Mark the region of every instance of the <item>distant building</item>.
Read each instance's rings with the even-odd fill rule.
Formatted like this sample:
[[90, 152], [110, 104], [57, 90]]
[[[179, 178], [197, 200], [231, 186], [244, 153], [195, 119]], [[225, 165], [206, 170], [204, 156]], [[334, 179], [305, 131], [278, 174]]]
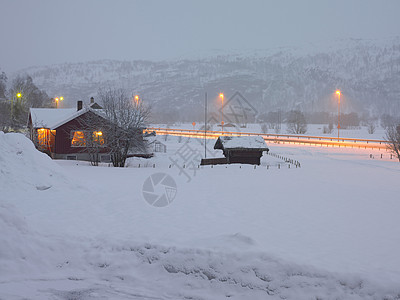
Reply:
[[260, 160], [262, 156], [264, 151], [268, 152], [269, 150], [266, 144], [264, 139], [260, 136], [222, 136], [217, 139], [213, 149], [219, 149], [223, 151], [225, 158], [202, 159], [201, 165], [220, 164], [229, 164], [236, 163], [247, 164], [260, 165]]

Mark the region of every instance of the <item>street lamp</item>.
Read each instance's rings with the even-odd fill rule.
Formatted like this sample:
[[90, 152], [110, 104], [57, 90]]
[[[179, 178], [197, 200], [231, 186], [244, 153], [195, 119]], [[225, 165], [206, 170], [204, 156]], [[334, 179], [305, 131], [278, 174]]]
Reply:
[[17, 101], [19, 99], [21, 99], [22, 95], [22, 94], [23, 93], [20, 92], [16, 93], [16, 94], [12, 96], [11, 101], [11, 107], [10, 111], [11, 115], [11, 124], [13, 124], [13, 113], [14, 101], [14, 97], [17, 97]]
[[338, 97], [338, 127], [337, 125], [338, 131], [338, 140], [339, 142], [339, 138], [340, 124], [340, 102], [341, 92], [340, 90], [336, 90], [336, 94]]
[[65, 99], [62, 97], [63, 96], [54, 98], [56, 104], [56, 108], [58, 108], [58, 105], [59, 101], [63, 101]]
[[221, 115], [222, 119], [221, 124], [222, 132], [224, 127], [223, 114], [223, 106], [224, 94], [222, 93], [220, 93], [219, 96], [221, 98], [221, 102], [222, 106], [221, 109]]
[[136, 95], [134, 97], [136, 104], [137, 107], [139, 102], [139, 97], [140, 96]]

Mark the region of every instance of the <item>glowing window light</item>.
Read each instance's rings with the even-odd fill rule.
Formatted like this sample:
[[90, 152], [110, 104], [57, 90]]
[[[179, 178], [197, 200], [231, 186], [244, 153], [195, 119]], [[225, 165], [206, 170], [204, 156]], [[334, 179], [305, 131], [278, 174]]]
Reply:
[[86, 146], [86, 142], [85, 138], [84, 133], [83, 131], [73, 131], [73, 134], [71, 142], [71, 146], [76, 147], [82, 147]]

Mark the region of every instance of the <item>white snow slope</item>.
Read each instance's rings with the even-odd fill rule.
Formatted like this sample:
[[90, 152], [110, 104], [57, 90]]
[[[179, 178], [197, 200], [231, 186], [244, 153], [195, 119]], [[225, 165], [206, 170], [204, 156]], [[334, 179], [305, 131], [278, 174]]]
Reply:
[[[21, 135], [0, 133], [0, 299], [272, 299], [400, 299], [400, 229], [398, 218], [400, 207], [399, 191], [400, 167], [398, 162], [378, 158], [380, 153], [373, 153], [375, 159], [371, 159], [368, 151], [332, 148], [268, 145], [272, 153], [299, 160], [302, 168], [295, 168], [272, 156], [264, 156], [260, 167], [234, 165], [198, 168], [189, 181], [176, 167], [169, 168], [170, 160], [186, 140], [170, 137], [162, 142], [168, 145], [168, 152], [158, 155], [150, 161], [131, 159], [129, 168], [92, 167], [82, 162], [54, 161], [35, 150], [30, 141]], [[167, 207], [157, 208], [150, 205], [143, 199], [142, 188], [145, 178], [157, 172], [164, 172], [173, 176], [178, 188], [176, 199]], [[201, 152], [201, 144], [191, 139], [188, 145]]]

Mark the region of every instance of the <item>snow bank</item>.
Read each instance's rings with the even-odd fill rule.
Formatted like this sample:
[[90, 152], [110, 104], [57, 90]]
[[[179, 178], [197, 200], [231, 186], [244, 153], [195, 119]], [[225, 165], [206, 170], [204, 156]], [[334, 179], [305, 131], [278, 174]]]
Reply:
[[8, 133], [0, 132], [0, 189], [2, 197], [12, 197], [16, 193], [38, 191], [44, 191], [58, 185], [63, 184], [70, 183], [70, 179], [63, 173], [61, 168], [55, 163], [47, 155], [36, 150], [32, 142], [22, 134], [14, 133]]
[[50, 241], [39, 234], [28, 224], [26, 216], [22, 211], [21, 202], [33, 202], [24, 209], [32, 212], [32, 207], [43, 209], [36, 200], [41, 199], [41, 195], [55, 189], [61, 189], [67, 186], [72, 186], [74, 181], [64, 174], [61, 168], [46, 155], [36, 150], [31, 141], [22, 134], [0, 132], [0, 271], [0, 276], [7, 278], [29, 274], [31, 276], [45, 270], [51, 261], [51, 257], [57, 256], [56, 252], [60, 250], [60, 244]]
[[[151, 207], [140, 197], [143, 180], [154, 172], [153, 168], [96, 168], [65, 161], [59, 165], [44, 154], [37, 151], [29, 140], [22, 135], [0, 133], [0, 299], [7, 299], [295, 299], [399, 299], [400, 291], [397, 285], [380, 286], [373, 276], [388, 278], [388, 262], [397, 263], [398, 234], [394, 227], [397, 202], [396, 176], [389, 183], [377, 182], [379, 187], [393, 187], [387, 191], [386, 202], [376, 196], [383, 191], [372, 186], [372, 182], [388, 174], [398, 175], [398, 169], [378, 168], [358, 161], [349, 165], [337, 157], [311, 156], [308, 152], [303, 155], [305, 168], [300, 169], [270, 170], [239, 167], [202, 168], [190, 184], [181, 176], [176, 176], [180, 197], [170, 206], [162, 210]], [[319, 192], [330, 190], [333, 180], [330, 172], [337, 174], [339, 169], [346, 175], [339, 183], [349, 196], [331, 192], [327, 198], [321, 198], [321, 193], [309, 194], [305, 199], [298, 199], [297, 195], [308, 190], [312, 184], [319, 186]], [[366, 169], [380, 174], [363, 178], [362, 182], [350, 181], [361, 172], [367, 174]], [[364, 260], [381, 267], [364, 272], [352, 272], [365, 266]], [[328, 271], [320, 261], [338, 265], [341, 273]], [[168, 172], [168, 153], [162, 153], [164, 171]], [[349, 271], [339, 267], [348, 264], [355, 260], [355, 267]], [[354, 226], [354, 210], [358, 221], [366, 219], [362, 226]], [[69, 171], [86, 189], [81, 188], [68, 176]], [[285, 181], [291, 183], [292, 190], [285, 190]], [[247, 191], [257, 191], [260, 196], [251, 194]], [[329, 171], [322, 173], [321, 164]], [[386, 253], [387, 259], [381, 259], [382, 253]], [[377, 219], [374, 224], [371, 215]]]
[[0, 267], [1, 273], [0, 277], [8, 277], [25, 272], [31, 272], [41, 266], [44, 262], [43, 252], [44, 248], [39, 241], [34, 238], [34, 234], [29, 230], [26, 223], [13, 206], [4, 203], [0, 203]]

